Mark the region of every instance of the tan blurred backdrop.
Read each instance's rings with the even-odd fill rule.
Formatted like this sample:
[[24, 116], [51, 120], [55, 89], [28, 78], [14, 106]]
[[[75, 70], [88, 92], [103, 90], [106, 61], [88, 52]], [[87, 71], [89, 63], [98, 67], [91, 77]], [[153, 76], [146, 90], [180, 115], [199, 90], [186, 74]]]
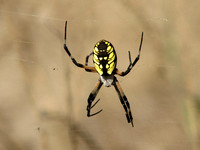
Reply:
[[[162, 0], [51, 0], [0, 0], [0, 150], [7, 150], [123, 150], [198, 150], [200, 146], [200, 129], [199, 125], [200, 109], [200, 74], [199, 45], [200, 1], [196, 0], [191, 1], [177, 0], [172, 1]], [[117, 52], [119, 70], [125, 70], [128, 65], [128, 50], [130, 50], [133, 60], [137, 55], [141, 35], [144, 31], [144, 40], [140, 60], [130, 73], [125, 78], [117, 77], [130, 103], [134, 118], [134, 129], [127, 123], [124, 110], [113, 87], [111, 88], [102, 87], [97, 97], [102, 100], [95, 107], [93, 112], [103, 108], [103, 112], [96, 116], [89, 118], [86, 115], [87, 98], [99, 78], [98, 74], [90, 73], [75, 67], [63, 49], [64, 26], [65, 20], [68, 20], [67, 44], [72, 54], [79, 62], [84, 63], [86, 55], [92, 52], [94, 44], [101, 39], [105, 39], [111, 41]], [[89, 65], [93, 65], [91, 58]]]

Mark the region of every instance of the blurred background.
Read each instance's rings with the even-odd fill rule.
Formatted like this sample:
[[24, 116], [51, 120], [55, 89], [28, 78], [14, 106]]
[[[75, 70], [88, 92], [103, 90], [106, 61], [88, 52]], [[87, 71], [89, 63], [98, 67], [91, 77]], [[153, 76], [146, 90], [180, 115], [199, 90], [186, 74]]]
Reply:
[[[48, 0], [0, 0], [0, 104], [0, 150], [106, 150], [196, 150], [200, 149], [200, 84], [199, 35], [200, 11], [199, 7], [200, 1], [196, 0], [191, 1], [179, 0], [169, 1], [163, 0]], [[102, 87], [97, 97], [102, 100], [94, 107], [93, 112], [103, 109], [101, 113], [96, 116], [88, 118], [86, 114], [87, 99], [99, 78], [98, 74], [86, 72], [82, 69], [76, 67], [63, 49], [64, 28], [65, 20], [68, 20], [67, 44], [72, 54], [80, 63], [84, 63], [86, 55], [91, 53], [96, 42], [102, 39], [110, 41], [115, 47], [118, 58], [117, 67], [123, 72], [129, 64], [128, 55], [130, 49], [133, 60], [137, 55], [141, 36], [141, 32], [145, 32], [140, 60], [128, 75], [124, 77], [117, 77], [130, 103], [134, 119], [134, 129], [127, 122], [124, 110], [114, 88]], [[89, 65], [93, 65], [90, 57]]]

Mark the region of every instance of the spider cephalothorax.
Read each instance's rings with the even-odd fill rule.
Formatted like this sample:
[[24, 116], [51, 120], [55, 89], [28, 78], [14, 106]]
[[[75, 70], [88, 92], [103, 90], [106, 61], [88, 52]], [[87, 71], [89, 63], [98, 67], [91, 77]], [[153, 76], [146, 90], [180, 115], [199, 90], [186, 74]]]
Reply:
[[[107, 87], [109, 87], [112, 85], [114, 86], [118, 94], [120, 101], [123, 106], [126, 113], [126, 116], [128, 123], [131, 123], [133, 127], [133, 119], [132, 114], [130, 109], [130, 105], [117, 79], [114, 75], [116, 74], [122, 76], [126, 76], [138, 61], [140, 56], [140, 54], [143, 38], [143, 31], [142, 33], [138, 56], [137, 56], [133, 62], [132, 62], [129, 50], [129, 59], [130, 63], [126, 71], [122, 72], [119, 71], [116, 67], [117, 62], [117, 58], [115, 50], [112, 44], [109, 42], [105, 40], [100, 40], [99, 43], [98, 41], [94, 47], [94, 51], [87, 56], [86, 59], [85, 65], [78, 63], [72, 56], [66, 44], [67, 23], [67, 21], [66, 20], [65, 27], [65, 35], [64, 40], [65, 38], [64, 48], [67, 53], [72, 60], [72, 61], [77, 67], [84, 68], [86, 71], [91, 72], [98, 72], [100, 76], [100, 77], [95, 87], [91, 93], [90, 94], [88, 99], [87, 112], [87, 116], [89, 117], [97, 114], [101, 112], [103, 110], [102, 109], [96, 113], [90, 114], [91, 109], [97, 104], [100, 99], [96, 101], [92, 106], [92, 104], [98, 92], [103, 84]], [[89, 67], [88, 64], [88, 60], [91, 55], [93, 55], [93, 59], [94, 67]]]

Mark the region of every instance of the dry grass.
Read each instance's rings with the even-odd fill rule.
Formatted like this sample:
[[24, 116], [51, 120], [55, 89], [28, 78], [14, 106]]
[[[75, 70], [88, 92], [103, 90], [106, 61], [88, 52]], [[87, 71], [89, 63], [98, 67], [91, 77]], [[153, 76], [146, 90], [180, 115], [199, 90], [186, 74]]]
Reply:
[[[200, 1], [195, 0], [191, 2], [178, 0], [173, 1], [155, 0], [151, 1], [111, 0], [72, 0], [51, 1], [31, 0], [27, 1], [23, 0], [14, 1], [10, 0], [0, 0], [0, 66], [1, 70], [0, 77], [0, 150], [83, 150], [87, 149], [104, 150], [119, 150], [123, 149], [130, 150], [186, 150], [190, 149], [195, 150], [200, 149], [200, 131], [199, 127], [200, 109], [200, 87], [199, 34], [200, 12], [199, 8]], [[95, 117], [87, 118], [86, 111], [87, 99], [98, 78], [97, 74], [88, 73], [75, 67], [63, 49], [64, 23], [68, 19], [68, 45], [75, 58], [81, 62], [85, 62], [85, 56], [91, 52], [94, 45], [99, 39], [106, 39], [112, 42], [117, 52], [118, 58], [118, 66], [119, 70], [125, 70], [128, 64], [128, 50], [131, 50], [132, 58], [137, 55], [141, 32], [144, 31], [144, 41], [140, 61], [127, 77], [118, 78], [130, 102], [134, 117], [135, 128], [133, 128], [127, 123], [123, 110], [114, 88], [107, 88], [103, 87], [97, 97], [102, 99], [96, 107], [96, 110], [103, 108], [103, 112]]]

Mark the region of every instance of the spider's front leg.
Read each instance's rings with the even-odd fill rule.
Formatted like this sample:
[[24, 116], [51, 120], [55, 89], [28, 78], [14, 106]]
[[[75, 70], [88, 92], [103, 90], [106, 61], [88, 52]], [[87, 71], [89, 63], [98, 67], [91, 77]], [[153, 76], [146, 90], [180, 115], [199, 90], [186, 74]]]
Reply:
[[113, 84], [117, 92], [120, 99], [121, 103], [123, 106], [126, 113], [126, 117], [129, 124], [130, 122], [132, 125], [132, 127], [134, 127], [132, 114], [131, 112], [130, 105], [127, 99], [127, 98], [124, 93], [117, 79], [115, 77]]
[[102, 110], [102, 109], [99, 111], [95, 113], [91, 114], [90, 113], [91, 109], [98, 103], [100, 99], [98, 99], [92, 106], [92, 103], [94, 100], [97, 94], [103, 83], [99, 80], [96, 85], [92, 92], [90, 94], [88, 100], [87, 111], [87, 115], [88, 117], [93, 116], [101, 112]]

